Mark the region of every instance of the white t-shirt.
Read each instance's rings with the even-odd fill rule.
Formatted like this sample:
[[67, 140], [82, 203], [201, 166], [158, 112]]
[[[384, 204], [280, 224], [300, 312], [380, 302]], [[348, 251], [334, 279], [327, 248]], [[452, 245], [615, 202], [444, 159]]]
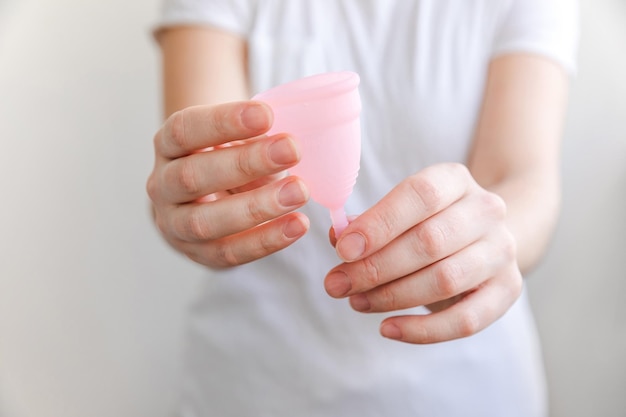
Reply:
[[[208, 276], [190, 315], [184, 386], [180, 414], [185, 417], [211, 416], [262, 417], [325, 416], [532, 417], [545, 415], [545, 381], [536, 335], [525, 294], [499, 321], [473, 337], [429, 346], [416, 346], [384, 339], [378, 333], [380, 321], [391, 314], [363, 314], [353, 311], [346, 300], [331, 299], [323, 289], [324, 275], [339, 261], [328, 241], [329, 216], [326, 210], [312, 201], [303, 210], [311, 218], [311, 231], [295, 245], [262, 260]], [[357, 214], [369, 208], [401, 180], [428, 165], [444, 161], [465, 162], [480, 108], [488, 63], [496, 55], [520, 51], [544, 55], [574, 73], [577, 38], [577, 7], [573, 0], [166, 0], [161, 26], [197, 24], [214, 26], [239, 34], [248, 40], [250, 84], [254, 93], [303, 76], [327, 71], [352, 70], [361, 76], [362, 124], [363, 128], [361, 170], [346, 211]], [[425, 313], [421, 307], [408, 313]]]

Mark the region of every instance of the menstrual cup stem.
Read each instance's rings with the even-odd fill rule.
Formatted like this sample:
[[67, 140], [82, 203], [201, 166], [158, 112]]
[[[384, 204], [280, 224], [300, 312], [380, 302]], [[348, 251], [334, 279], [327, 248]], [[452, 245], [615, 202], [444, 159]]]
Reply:
[[330, 214], [336, 239], [337, 239], [348, 225], [348, 221], [344, 207], [340, 207], [335, 209], [330, 209]]

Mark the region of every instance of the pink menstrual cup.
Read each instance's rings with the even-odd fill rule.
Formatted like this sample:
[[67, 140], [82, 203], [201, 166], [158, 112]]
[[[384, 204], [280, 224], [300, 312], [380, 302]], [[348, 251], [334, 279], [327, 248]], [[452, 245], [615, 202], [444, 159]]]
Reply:
[[359, 170], [361, 145], [360, 120], [361, 103], [358, 88], [360, 78], [356, 73], [344, 71], [326, 73], [307, 77], [281, 85], [256, 95], [252, 99], [268, 103], [274, 111], [274, 123], [268, 134], [289, 133], [299, 144], [302, 155], [301, 161], [289, 171], [302, 178], [310, 190], [312, 199], [329, 209], [336, 237], [338, 237], [348, 224], [344, 206], [354, 187]]

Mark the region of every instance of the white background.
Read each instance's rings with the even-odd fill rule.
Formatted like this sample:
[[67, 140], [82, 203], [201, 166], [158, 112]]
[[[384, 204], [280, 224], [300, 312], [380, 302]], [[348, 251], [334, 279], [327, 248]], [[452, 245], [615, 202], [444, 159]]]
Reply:
[[[152, 136], [160, 121], [159, 56], [149, 32], [159, 10], [156, 0], [55, 0], [0, 0], [0, 416], [5, 417], [127, 417], [170, 417], [175, 398], [185, 309], [202, 275], [202, 270], [168, 249], [158, 237], [149, 220], [144, 184], [152, 164]], [[543, 341], [552, 398], [552, 417], [624, 416], [626, 412], [626, 172], [626, 2], [619, 0], [582, 0], [583, 34], [578, 78], [574, 83], [563, 151], [564, 197], [563, 215], [546, 260], [528, 279]]]

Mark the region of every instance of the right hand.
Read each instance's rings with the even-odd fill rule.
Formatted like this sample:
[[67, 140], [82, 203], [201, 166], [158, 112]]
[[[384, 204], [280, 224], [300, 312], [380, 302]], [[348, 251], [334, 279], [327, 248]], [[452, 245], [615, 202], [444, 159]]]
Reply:
[[271, 126], [273, 118], [271, 110], [265, 103], [247, 101], [211, 106], [193, 106], [172, 114], [154, 137], [155, 165], [147, 183], [147, 192], [152, 201], [155, 221], [161, 233], [170, 245], [196, 262], [214, 268], [224, 268], [249, 262], [266, 256], [288, 246], [305, 234], [309, 227], [309, 220], [304, 214], [293, 211], [306, 203], [310, 194], [300, 178], [284, 175], [284, 171], [298, 163], [300, 155], [295, 142], [285, 134], [270, 136], [263, 135]]

